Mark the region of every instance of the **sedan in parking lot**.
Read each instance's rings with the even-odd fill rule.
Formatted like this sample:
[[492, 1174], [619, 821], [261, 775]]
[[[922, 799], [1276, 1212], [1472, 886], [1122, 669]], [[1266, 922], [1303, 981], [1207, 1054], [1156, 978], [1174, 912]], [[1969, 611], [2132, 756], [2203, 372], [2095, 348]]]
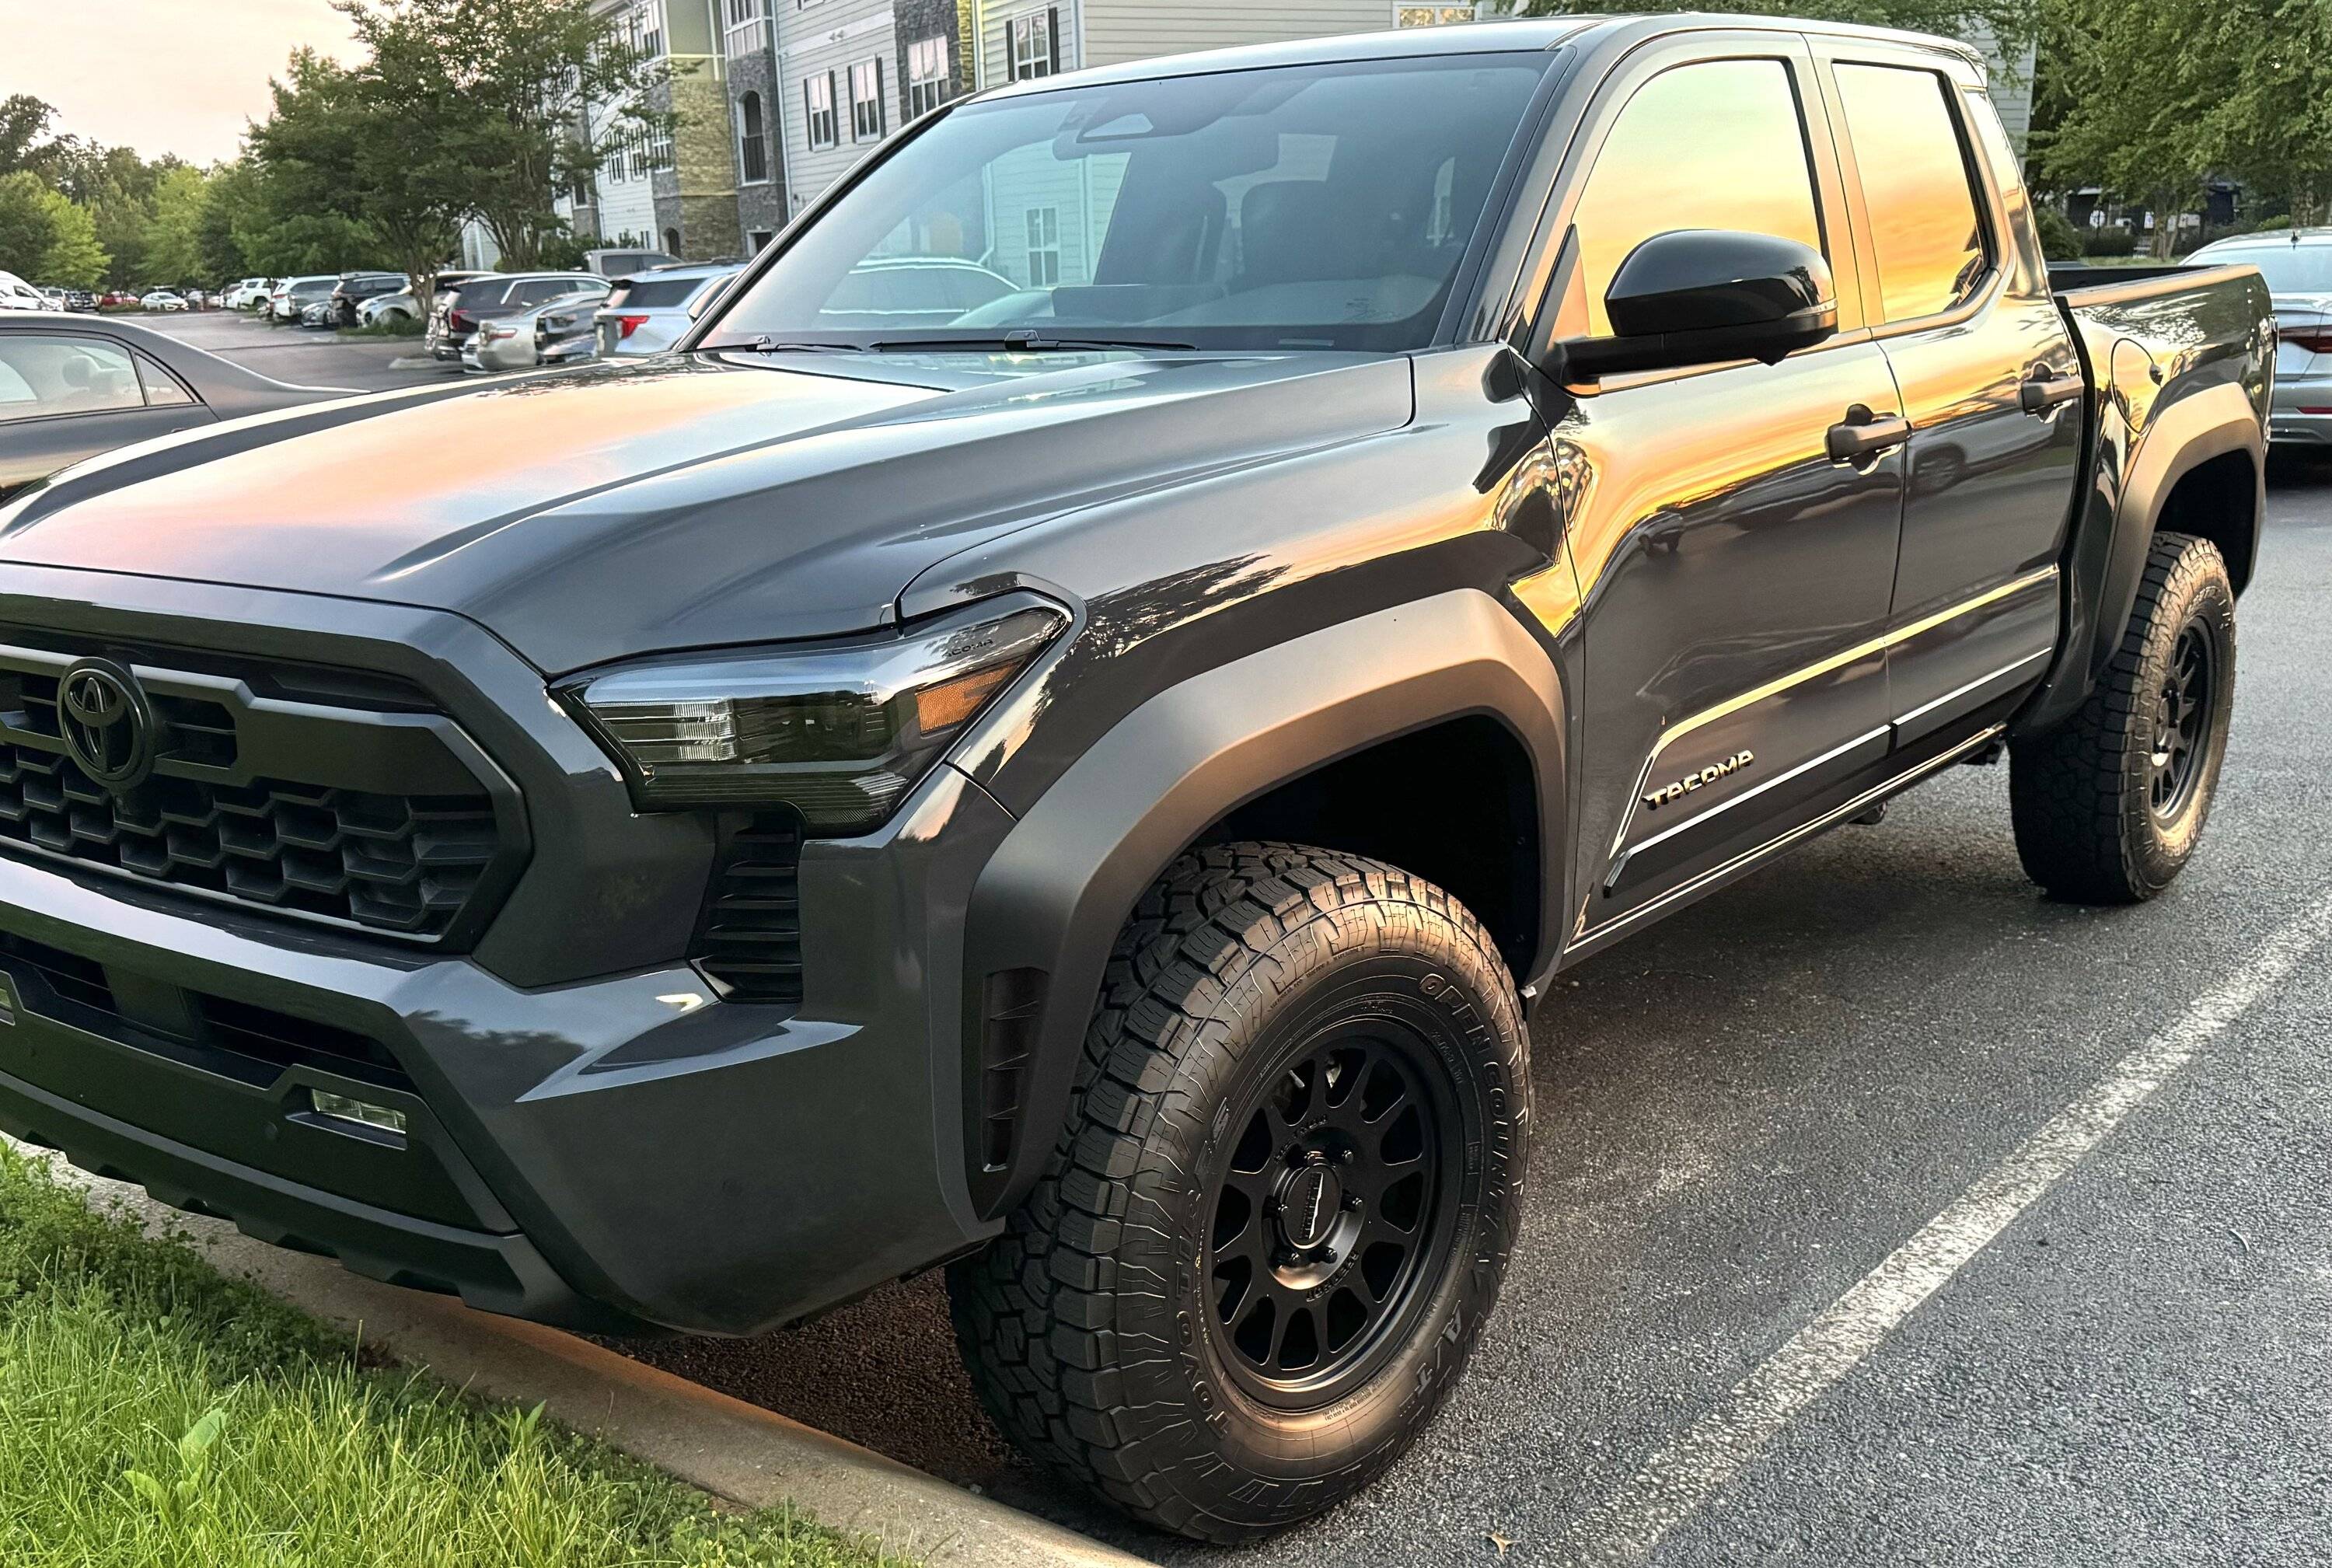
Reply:
[[439, 292], [432, 310], [424, 341], [435, 359], [459, 361], [471, 339], [486, 321], [513, 316], [568, 294], [584, 290], [604, 297], [609, 287], [608, 280], [584, 272], [556, 272], [482, 275], [466, 280], [454, 291]]
[[2332, 229], [2264, 232], [2235, 236], [2199, 248], [2184, 259], [2188, 265], [2248, 265], [2257, 267], [2270, 290], [2277, 320], [2279, 343], [2270, 425], [2270, 441], [2280, 447], [2332, 445]]
[[604, 357], [627, 357], [655, 354], [671, 348], [727, 280], [742, 271], [741, 263], [666, 267], [618, 280], [597, 318], [597, 349]]
[[578, 363], [597, 358], [600, 349], [594, 321], [602, 296], [595, 291], [571, 292], [519, 314], [485, 322], [463, 350], [464, 368], [494, 371]]
[[158, 289], [145, 295], [138, 301], [142, 309], [154, 311], [182, 311], [188, 308], [186, 301], [176, 292]]
[[353, 394], [349, 388], [295, 385], [276, 381], [134, 322], [112, 318], [96, 320], [16, 314], [0, 317], [0, 497], [44, 478], [64, 467], [132, 443], [210, 423]]

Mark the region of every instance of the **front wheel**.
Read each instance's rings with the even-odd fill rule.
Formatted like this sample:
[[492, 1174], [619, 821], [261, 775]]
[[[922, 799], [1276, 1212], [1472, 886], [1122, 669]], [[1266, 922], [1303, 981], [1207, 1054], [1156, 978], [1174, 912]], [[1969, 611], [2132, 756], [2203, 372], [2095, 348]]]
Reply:
[[1519, 1217], [1528, 1103], [1524, 1035], [1511, 978], [1479, 922], [1441, 890], [1395, 868], [1357, 857], [1284, 846], [1231, 845], [1186, 855], [1147, 894], [1118, 942], [1086, 1046], [1075, 1104], [1044, 1177], [997, 1243], [949, 1276], [958, 1334], [987, 1409], [1025, 1450], [1142, 1520], [1203, 1540], [1235, 1543], [1317, 1515], [1371, 1482], [1416, 1438], [1454, 1385], [1496, 1296]]
[[2012, 745], [2011, 800], [2016, 843], [2027, 873], [2056, 897], [2088, 904], [2124, 904], [2147, 900], [2166, 888], [2190, 858], [2209, 815], [2226, 747], [2235, 674], [2235, 599], [2223, 559], [2210, 540], [2166, 532], [2154, 539], [2125, 638], [2081, 708], [2057, 728]]

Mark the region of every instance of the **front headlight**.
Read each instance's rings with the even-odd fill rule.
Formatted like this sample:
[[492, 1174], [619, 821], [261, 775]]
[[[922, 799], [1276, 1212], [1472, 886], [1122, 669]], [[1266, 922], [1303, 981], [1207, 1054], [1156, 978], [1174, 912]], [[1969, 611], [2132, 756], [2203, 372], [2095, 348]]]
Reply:
[[559, 699], [598, 734], [623, 767], [641, 809], [783, 804], [796, 808], [813, 834], [842, 835], [870, 830], [886, 819], [913, 786], [978, 716], [1070, 623], [1066, 610], [1033, 594], [1015, 594], [883, 637], [741, 653], [678, 655], [580, 677], [559, 688]]

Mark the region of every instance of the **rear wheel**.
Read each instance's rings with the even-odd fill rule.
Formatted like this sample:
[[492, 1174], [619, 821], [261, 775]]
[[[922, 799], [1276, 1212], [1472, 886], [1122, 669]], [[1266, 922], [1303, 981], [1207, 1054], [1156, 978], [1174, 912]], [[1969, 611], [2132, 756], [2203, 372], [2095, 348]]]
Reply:
[[2231, 722], [2235, 649], [2234, 595], [2216, 545], [2192, 536], [2165, 533], [2155, 539], [2124, 641], [2082, 707], [2056, 730], [2012, 744], [2011, 793], [2016, 842], [2027, 873], [2055, 896], [2094, 904], [2149, 899], [2167, 887], [2190, 857], [2211, 810]]
[[1091, 1028], [1075, 1105], [1045, 1176], [997, 1245], [950, 1274], [958, 1334], [988, 1410], [1037, 1458], [1146, 1521], [1205, 1540], [1236, 1542], [1316, 1515], [1375, 1478], [1415, 1437], [1455, 1383], [1497, 1291], [1516, 1222], [1527, 1123], [1524, 1035], [1511, 979], [1480, 924], [1448, 894], [1394, 868], [1355, 857], [1281, 846], [1238, 845], [1188, 855], [1152, 889], [1120, 939]]

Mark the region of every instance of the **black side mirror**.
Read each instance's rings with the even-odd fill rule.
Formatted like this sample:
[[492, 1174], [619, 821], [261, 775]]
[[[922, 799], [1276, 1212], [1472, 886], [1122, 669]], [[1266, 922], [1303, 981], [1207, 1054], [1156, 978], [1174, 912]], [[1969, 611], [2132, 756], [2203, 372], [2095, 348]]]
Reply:
[[1562, 343], [1563, 376], [1570, 378], [1751, 359], [1773, 364], [1794, 350], [1821, 342], [1837, 330], [1837, 310], [1831, 273], [1821, 253], [1801, 243], [1772, 235], [1725, 230], [1677, 230], [1656, 235], [1637, 246], [1620, 263], [1604, 297], [1613, 336], [1571, 339]]

